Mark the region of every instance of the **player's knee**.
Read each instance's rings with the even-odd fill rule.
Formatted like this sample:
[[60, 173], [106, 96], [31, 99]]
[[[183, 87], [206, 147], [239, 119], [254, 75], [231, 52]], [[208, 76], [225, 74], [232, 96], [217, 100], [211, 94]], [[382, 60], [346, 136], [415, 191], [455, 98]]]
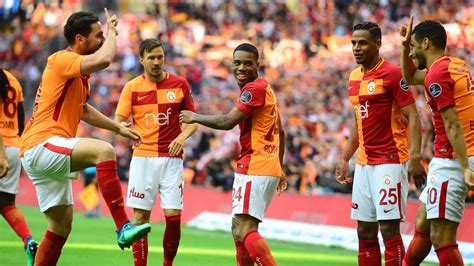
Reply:
[[369, 240], [377, 238], [377, 236], [378, 232], [376, 228], [375, 229], [371, 226], [363, 225], [358, 224], [357, 230], [358, 238], [361, 240]]
[[150, 219], [150, 215], [146, 213], [142, 212], [135, 212], [133, 218], [133, 222], [139, 224], [148, 223]]
[[100, 163], [101, 162], [115, 160], [115, 151], [112, 145], [108, 143], [104, 142], [97, 146], [96, 148], [97, 150], [96, 155], [97, 153], [96, 163]]
[[399, 225], [399, 223], [398, 223], [392, 222], [394, 223], [380, 223], [380, 229], [383, 239], [387, 240], [395, 236], [400, 234]]
[[231, 229], [234, 240], [242, 241], [242, 237], [240, 235], [240, 229], [239, 222], [235, 219], [233, 219]]

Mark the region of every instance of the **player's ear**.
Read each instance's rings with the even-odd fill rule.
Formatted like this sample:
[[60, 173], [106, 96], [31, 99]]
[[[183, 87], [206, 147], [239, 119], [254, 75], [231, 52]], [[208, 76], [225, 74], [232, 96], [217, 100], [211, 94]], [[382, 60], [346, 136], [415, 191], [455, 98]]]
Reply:
[[380, 49], [382, 45], [382, 41], [383, 40], [379, 39], [376, 41], [376, 45], [378, 49]]
[[422, 41], [422, 48], [426, 50], [427, 49], [429, 49], [431, 45], [431, 41], [427, 38], [425, 37]]
[[140, 55], [139, 60], [139, 62], [142, 66], [143, 64], [143, 62], [144, 60]]

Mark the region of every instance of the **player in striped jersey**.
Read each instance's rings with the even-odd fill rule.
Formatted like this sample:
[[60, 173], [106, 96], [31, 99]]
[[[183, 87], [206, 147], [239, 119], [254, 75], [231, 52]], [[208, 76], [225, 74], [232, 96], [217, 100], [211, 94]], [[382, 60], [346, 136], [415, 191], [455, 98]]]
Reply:
[[237, 167], [233, 187], [232, 232], [236, 247], [237, 265], [245, 266], [257, 264], [262, 265], [277, 265], [266, 242], [258, 232], [258, 225], [262, 220], [275, 192], [285, 190], [287, 185], [283, 170], [282, 163], [284, 152], [284, 132], [282, 128], [275, 95], [271, 86], [267, 80], [258, 76], [258, 49], [251, 44], [243, 43], [234, 48], [232, 66], [234, 75], [240, 88], [240, 97], [235, 107], [227, 115], [203, 115], [183, 110], [180, 115], [180, 121], [184, 123], [198, 123], [208, 127], [224, 130], [229, 130], [239, 124], [240, 132], [241, 153], [237, 161]]
[[[9, 72], [0, 68], [0, 129], [3, 135], [1, 139], [5, 148], [8, 167], [8, 174], [4, 178], [0, 179], [0, 212], [12, 228], [23, 241], [27, 256], [27, 265], [33, 265], [35, 256], [37, 249], [37, 242], [33, 240], [29, 228], [23, 215], [15, 206], [15, 200], [18, 189], [20, 175], [21, 171], [20, 152], [20, 137], [24, 128], [24, 120], [23, 97], [22, 89], [17, 79]], [[2, 153], [0, 157], [5, 158]]]
[[[404, 254], [404, 247], [400, 232], [400, 221], [404, 219], [408, 189], [408, 177], [412, 175], [419, 184], [425, 177], [425, 172], [420, 163], [421, 136], [420, 129], [420, 122], [410, 87], [403, 80], [400, 68], [380, 57], [379, 50], [382, 44], [381, 37], [381, 30], [377, 24], [370, 22], [364, 22], [354, 26], [354, 31], [352, 37], [352, 47], [356, 61], [360, 66], [351, 72], [349, 79], [349, 98], [353, 104], [356, 120], [354, 127], [336, 169], [336, 180], [341, 183], [347, 183], [348, 162], [358, 148], [358, 153], [353, 186], [351, 218], [358, 221], [357, 231], [359, 240], [359, 265], [368, 266], [381, 265], [381, 254], [377, 235], [379, 226], [385, 245], [385, 265], [401, 265]], [[410, 153], [408, 149], [408, 134], [407, 129], [410, 133]]]
[[[152, 208], [159, 192], [160, 195], [160, 204], [165, 216], [166, 226], [163, 238], [163, 244], [164, 266], [172, 265], [174, 259], [178, 249], [181, 233], [180, 227], [183, 204], [183, 149], [185, 140], [197, 130], [197, 124], [185, 124], [182, 131], [179, 121], [179, 111], [184, 110], [195, 111], [194, 103], [189, 86], [185, 79], [164, 71], [165, 53], [161, 42], [156, 39], [146, 39], [139, 46], [140, 63], [144, 66], [144, 73], [128, 82], [122, 91], [117, 108], [115, 121], [120, 122], [126, 122], [131, 115], [134, 127], [143, 137], [143, 143], [138, 147], [134, 147], [133, 157], [130, 166], [130, 175], [128, 189], [127, 206], [134, 208], [133, 222], [141, 224], [149, 222]], [[148, 241], [146, 236], [133, 244], [134, 266], [147, 265]]]
[[445, 29], [439, 22], [428, 20], [420, 23], [412, 31], [413, 19], [411, 16], [408, 27], [402, 27], [400, 32], [403, 37], [401, 60], [404, 78], [411, 84], [424, 85], [424, 89], [426, 100], [432, 111], [433, 116], [435, 136], [434, 145], [434, 159], [429, 163], [427, 185], [420, 197], [422, 204], [418, 213], [415, 235], [408, 249], [404, 265], [419, 265], [430, 251], [432, 243], [436, 251], [440, 265], [463, 265], [463, 260], [456, 243], [456, 234], [458, 225], [462, 218], [467, 190], [474, 188], [474, 84], [469, 70], [463, 60], [454, 57], [450, 57], [445, 54], [447, 35]]

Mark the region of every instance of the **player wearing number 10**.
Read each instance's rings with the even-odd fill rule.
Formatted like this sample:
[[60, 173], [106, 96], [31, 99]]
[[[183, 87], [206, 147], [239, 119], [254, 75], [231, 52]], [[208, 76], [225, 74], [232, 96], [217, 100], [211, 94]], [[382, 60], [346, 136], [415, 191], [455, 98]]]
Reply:
[[272, 88], [267, 80], [258, 76], [258, 51], [256, 47], [250, 44], [245, 43], [239, 45], [234, 49], [233, 58], [233, 72], [240, 89], [240, 97], [235, 107], [227, 115], [203, 115], [183, 110], [180, 115], [180, 121], [184, 123], [197, 123], [216, 129], [230, 130], [239, 123], [240, 131], [241, 154], [238, 159], [236, 172], [233, 187], [232, 231], [236, 247], [237, 265], [244, 266], [251, 265], [255, 262], [259, 265], [277, 265], [267, 244], [258, 232], [258, 225], [263, 219], [265, 211], [269, 205], [275, 192], [286, 188], [286, 181], [282, 168], [282, 161], [284, 153], [284, 134], [281, 124], [277, 106], [277, 101]]
[[[381, 265], [381, 254], [377, 235], [379, 226], [385, 245], [385, 266], [401, 265], [404, 254], [404, 247], [400, 233], [400, 221], [404, 219], [408, 189], [408, 181], [407, 168], [409, 174], [414, 177], [418, 185], [424, 178], [424, 170], [420, 163], [420, 148], [421, 144], [420, 123], [410, 87], [403, 80], [400, 68], [393, 64], [386, 61], [379, 56], [379, 50], [381, 46], [381, 30], [377, 24], [369, 22], [364, 22], [354, 26], [354, 31], [352, 37], [352, 48], [356, 61], [360, 66], [350, 73], [348, 95], [354, 109], [356, 120], [350, 136], [336, 169], [336, 177], [338, 182], [343, 183], [347, 182], [348, 161], [359, 147], [353, 187], [351, 218], [358, 221], [357, 230], [359, 241], [359, 265], [369, 266]], [[408, 144], [406, 119], [410, 134], [410, 155], [408, 151]]]
[[447, 36], [445, 29], [439, 22], [428, 20], [420, 23], [411, 31], [413, 23], [413, 17], [411, 17], [408, 27], [403, 26], [400, 32], [403, 37], [401, 60], [403, 75], [410, 84], [423, 84], [426, 100], [431, 109], [433, 116], [435, 137], [434, 144], [434, 156], [429, 165], [427, 185], [420, 196], [422, 203], [417, 218], [415, 236], [408, 249], [407, 256], [404, 261], [404, 265], [419, 265], [430, 251], [432, 242], [441, 266], [448, 265], [454, 266], [463, 265], [463, 261], [456, 242], [456, 234], [458, 225], [462, 219], [467, 189], [474, 189], [474, 87], [469, 69], [463, 60], [445, 55]]
[[17, 79], [9, 72], [0, 68], [0, 131], [2, 132], [9, 168], [7, 175], [3, 178], [0, 177], [0, 212], [12, 228], [23, 241], [27, 256], [28, 265], [33, 265], [35, 255], [37, 248], [37, 243], [32, 238], [29, 228], [23, 215], [15, 206], [15, 198], [18, 191], [18, 187], [21, 169], [20, 156], [20, 144], [19, 137], [23, 131], [24, 126], [23, 96], [21, 87]]

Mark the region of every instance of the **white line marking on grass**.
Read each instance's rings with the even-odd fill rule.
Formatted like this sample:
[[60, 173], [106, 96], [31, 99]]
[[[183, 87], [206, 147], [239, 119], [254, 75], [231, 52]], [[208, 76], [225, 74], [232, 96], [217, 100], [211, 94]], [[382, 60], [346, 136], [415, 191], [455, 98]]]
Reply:
[[[357, 257], [348, 255], [328, 254], [311, 254], [299, 252], [279, 251], [271, 251], [275, 258], [280, 259], [290, 259], [294, 261], [328, 261], [345, 263], [343, 262], [357, 262]], [[178, 254], [199, 255], [209, 255], [223, 257], [235, 257], [235, 251], [233, 250], [216, 249], [204, 248], [197, 248], [179, 247]], [[116, 245], [97, 243], [66, 243], [64, 247], [66, 249], [96, 250], [119, 251], [119, 247]], [[23, 247], [22, 243], [18, 241], [0, 241], [0, 247]], [[149, 246], [149, 252], [154, 253], [163, 253], [162, 246]], [[131, 251], [126, 249], [129, 253]]]

